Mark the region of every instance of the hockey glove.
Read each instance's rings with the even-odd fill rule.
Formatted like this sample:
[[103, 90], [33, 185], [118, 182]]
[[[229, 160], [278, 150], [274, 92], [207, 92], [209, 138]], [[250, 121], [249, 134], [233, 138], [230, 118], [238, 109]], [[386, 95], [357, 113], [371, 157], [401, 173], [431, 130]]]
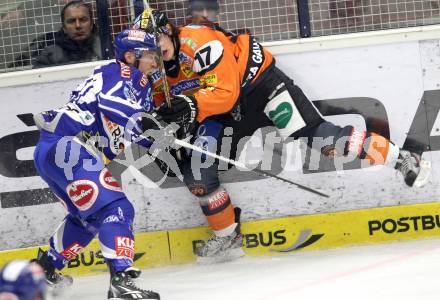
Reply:
[[150, 114], [150, 117], [142, 117], [142, 127], [143, 131], [151, 129], [158, 130], [166, 125], [167, 124], [163, 124], [163, 120], [162, 119], [157, 113], [154, 112]]
[[177, 123], [180, 127], [184, 128], [188, 128], [193, 125], [196, 120], [197, 114], [197, 103], [194, 96], [177, 95], [172, 97], [171, 104], [170, 108], [165, 101], [161, 106], [158, 111], [158, 113], [166, 123]]
[[[155, 10], [151, 10], [145, 9], [143, 13], [136, 18], [133, 25], [133, 29], [139, 29], [143, 30], [148, 33], [154, 34], [156, 29], [160, 33], [168, 33], [168, 29], [166, 26], [169, 22], [169, 21], [166, 15], [163, 11]], [[151, 20], [151, 13], [155, 21], [156, 27], [155, 29]]]
[[[166, 26], [169, 22], [169, 21], [165, 12], [158, 10], [153, 10], [152, 12], [153, 16], [155, 19], [156, 26], [158, 27], [159, 32], [163, 33], [167, 33], [168, 32], [164, 32]], [[151, 21], [150, 23], [152, 23]], [[152, 32], [154, 32], [153, 30]]]

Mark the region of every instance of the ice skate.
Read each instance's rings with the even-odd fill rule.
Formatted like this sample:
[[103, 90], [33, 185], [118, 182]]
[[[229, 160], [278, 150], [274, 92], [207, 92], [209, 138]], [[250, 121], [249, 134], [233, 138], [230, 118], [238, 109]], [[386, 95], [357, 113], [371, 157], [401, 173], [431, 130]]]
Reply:
[[73, 279], [71, 276], [65, 275], [56, 271], [55, 267], [50, 263], [48, 259], [48, 255], [47, 251], [43, 251], [40, 247], [37, 255], [37, 259], [32, 260], [41, 265], [44, 271], [46, 279], [47, 285], [53, 289], [59, 290], [72, 285]]
[[230, 235], [223, 237], [221, 237], [214, 235], [202, 246], [195, 249], [196, 254], [198, 263], [207, 264], [223, 262], [233, 260], [241, 257], [245, 255], [245, 254], [241, 247], [242, 247], [243, 236], [241, 232], [240, 219], [240, 215], [241, 211], [240, 208], [235, 208], [235, 212], [237, 225], [234, 231]]
[[108, 293], [108, 299], [112, 300], [116, 300], [121, 299], [121, 300], [130, 299], [151, 299], [160, 300], [160, 296], [158, 293], [148, 290], [144, 290], [136, 286], [132, 278], [136, 278], [140, 275], [140, 271], [138, 269], [130, 268], [122, 272], [119, 272], [112, 276], [110, 286]]
[[421, 160], [421, 158], [418, 154], [410, 152], [406, 150], [400, 150], [399, 155], [395, 168], [402, 173], [405, 182], [408, 186], [421, 187], [425, 185], [429, 181], [429, 177], [431, 172], [431, 164], [429, 161]]

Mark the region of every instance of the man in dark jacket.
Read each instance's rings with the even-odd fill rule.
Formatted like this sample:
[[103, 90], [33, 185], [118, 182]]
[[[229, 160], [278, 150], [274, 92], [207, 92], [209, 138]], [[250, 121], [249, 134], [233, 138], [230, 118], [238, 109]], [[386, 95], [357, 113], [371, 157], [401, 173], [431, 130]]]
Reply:
[[49, 32], [40, 36], [31, 43], [28, 50], [20, 55], [9, 67], [20, 67], [32, 64], [33, 67], [41, 67], [91, 61], [102, 59], [99, 35], [96, 27], [93, 22], [92, 15], [92, 10], [90, 5], [79, 0], [74, 0], [68, 2], [62, 9], [61, 14], [62, 28], [56, 32]]
[[40, 67], [90, 61], [101, 59], [101, 54], [100, 43], [96, 28], [93, 22], [91, 6], [79, 0], [75, 0], [67, 3], [62, 10], [61, 15], [63, 26], [54, 36], [55, 43], [46, 47], [33, 62], [33, 67]]

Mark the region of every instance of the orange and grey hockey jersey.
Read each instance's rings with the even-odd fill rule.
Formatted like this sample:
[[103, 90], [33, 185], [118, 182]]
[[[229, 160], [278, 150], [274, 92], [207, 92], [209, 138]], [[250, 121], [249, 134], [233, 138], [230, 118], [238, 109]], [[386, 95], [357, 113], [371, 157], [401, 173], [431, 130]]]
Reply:
[[[178, 54], [178, 69], [177, 76], [170, 76], [167, 72], [167, 78], [171, 95], [186, 94], [192, 94], [196, 99], [198, 107], [197, 121], [202, 122], [206, 117], [227, 113], [233, 109], [242, 91], [250, 87], [273, 62], [272, 54], [265, 49], [248, 34], [243, 34], [236, 36], [228, 37], [222, 32], [209, 27], [197, 25], [189, 25], [180, 29], [180, 50]], [[156, 105], [160, 105], [164, 98], [160, 74], [157, 70], [152, 76], [154, 83], [154, 97]]]

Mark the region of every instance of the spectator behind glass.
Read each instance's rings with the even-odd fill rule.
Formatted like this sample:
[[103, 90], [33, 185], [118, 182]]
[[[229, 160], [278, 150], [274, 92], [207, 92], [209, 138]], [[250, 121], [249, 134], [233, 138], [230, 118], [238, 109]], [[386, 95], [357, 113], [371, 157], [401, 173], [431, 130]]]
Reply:
[[99, 37], [92, 18], [92, 10], [90, 5], [79, 0], [75, 0], [67, 3], [63, 8], [61, 12], [61, 20], [63, 25], [61, 29], [55, 33], [55, 43], [46, 47], [32, 62], [34, 67], [41, 67], [91, 61], [102, 59]]
[[250, 30], [246, 28], [239, 28], [226, 30], [220, 26], [219, 22], [220, 6], [218, 0], [188, 0], [188, 14], [191, 19], [190, 23], [208, 26], [208, 27], [212, 27], [222, 32], [228, 36], [242, 34], [251, 34]]
[[192, 23], [198, 24], [203, 23], [207, 20], [212, 21], [210, 22], [218, 23], [219, 5], [218, 0], [188, 0], [188, 12], [192, 19]]

